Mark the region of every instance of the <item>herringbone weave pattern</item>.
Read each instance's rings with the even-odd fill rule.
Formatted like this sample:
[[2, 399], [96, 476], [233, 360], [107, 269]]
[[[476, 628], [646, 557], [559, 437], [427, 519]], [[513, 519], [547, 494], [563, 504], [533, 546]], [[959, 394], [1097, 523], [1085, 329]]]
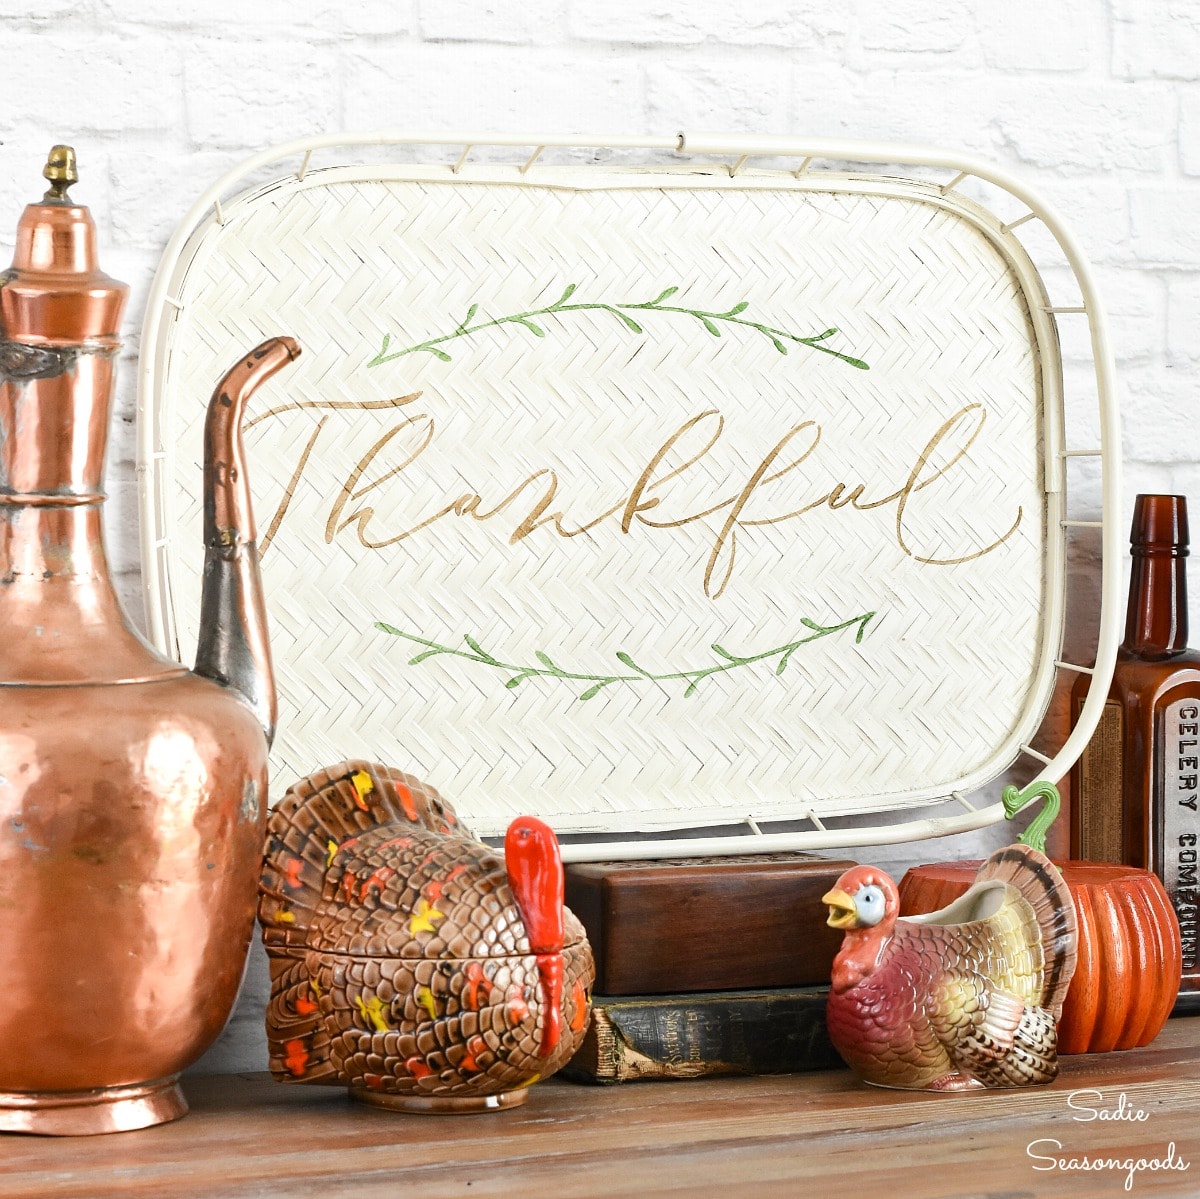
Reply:
[[[578, 188], [457, 180], [401, 180], [316, 173], [234, 206], [196, 241], [167, 345], [163, 487], [174, 506], [171, 583], [184, 653], [197, 634], [201, 424], [212, 385], [242, 350], [277, 332], [297, 336], [305, 355], [256, 397], [247, 437], [282, 704], [275, 791], [323, 762], [361, 755], [431, 779], [485, 836], [527, 810], [565, 830], [628, 830], [735, 819], [866, 812], [919, 804], [998, 773], [1039, 721], [1053, 676], [1043, 624], [1046, 588], [1040, 361], [1022, 288], [1000, 252], [972, 223], [915, 189], [906, 196], [772, 186], [660, 186], [640, 175], [592, 177], [581, 167]], [[817, 346], [866, 361], [865, 371]], [[379, 620], [427, 644], [378, 630]], [[410, 664], [426, 648], [453, 649]]]

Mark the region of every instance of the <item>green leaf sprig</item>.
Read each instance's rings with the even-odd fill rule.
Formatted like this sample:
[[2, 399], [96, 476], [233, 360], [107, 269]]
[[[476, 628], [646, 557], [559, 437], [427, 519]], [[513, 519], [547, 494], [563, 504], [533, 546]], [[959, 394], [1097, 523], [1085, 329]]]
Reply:
[[782, 675], [798, 648], [857, 625], [855, 643], [861, 643], [868, 623], [877, 613], [871, 611], [836, 624], [824, 625], [803, 617], [799, 624], [810, 630], [808, 634], [784, 645], [751, 655], [737, 655], [716, 642], [710, 648], [719, 659], [716, 663], [694, 669], [656, 673], [642, 667], [625, 651], [616, 652], [615, 657], [630, 673], [593, 673], [564, 669], [543, 651], [535, 651], [536, 665], [511, 663], [497, 658], [485, 650], [476, 638], [466, 633], [463, 638], [466, 649], [430, 640], [380, 621], [374, 625], [380, 631], [426, 647], [409, 660], [409, 665], [417, 665], [437, 656], [448, 655], [484, 665], [509, 674], [504, 687], [514, 689], [530, 678], [546, 677], [589, 684], [577, 698], [581, 701], [590, 700], [607, 687], [617, 683], [659, 682], [686, 682], [684, 697], [692, 696], [703, 679], [777, 657], [775, 675]]
[[656, 313], [681, 315], [698, 321], [712, 337], [722, 337], [722, 324], [750, 329], [769, 339], [779, 354], [788, 354], [788, 343], [799, 344], [828, 355], [860, 370], [870, 369], [865, 361], [824, 344], [839, 332], [834, 326], [819, 333], [805, 336], [743, 317], [749, 306], [749, 301], [742, 301], [722, 312], [666, 303], [680, 291], [676, 286], [668, 287], [652, 300], [639, 303], [569, 302], [578, 289], [574, 283], [567, 286], [560, 297], [550, 305], [472, 324], [481, 305], [472, 302], [463, 318], [452, 332], [397, 350], [391, 350], [392, 335], [385, 334], [378, 352], [366, 365], [373, 368], [414, 353], [428, 353], [443, 361], [451, 361], [451, 355], [442, 347], [458, 338], [467, 337], [488, 329], [509, 325], [520, 326], [541, 339], [547, 335], [539, 319], [573, 312], [598, 311], [610, 313], [632, 333], [643, 334], [643, 326], [631, 313]]

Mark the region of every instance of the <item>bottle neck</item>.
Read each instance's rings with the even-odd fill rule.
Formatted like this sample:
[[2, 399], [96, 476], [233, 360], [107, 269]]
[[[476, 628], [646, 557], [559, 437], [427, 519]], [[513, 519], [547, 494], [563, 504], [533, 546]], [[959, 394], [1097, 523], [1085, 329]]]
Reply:
[[109, 575], [102, 537], [102, 502], [62, 505], [9, 501], [0, 503], [0, 585], [18, 592], [31, 585], [93, 590], [98, 586], [108, 588]]
[[127, 620], [112, 583], [103, 544], [101, 503], [50, 504], [0, 500], [0, 673], [0, 686], [94, 684], [148, 679], [181, 672], [180, 666], [166, 662], [147, 647]]
[[76, 504], [102, 500], [102, 482], [117, 344], [41, 347], [0, 340], [0, 501], [46, 504]]
[[1188, 614], [1186, 580], [1186, 548], [1134, 546], [1125, 638], [1121, 648], [1129, 656], [1149, 660], [1161, 660], [1183, 653], [1188, 647]]

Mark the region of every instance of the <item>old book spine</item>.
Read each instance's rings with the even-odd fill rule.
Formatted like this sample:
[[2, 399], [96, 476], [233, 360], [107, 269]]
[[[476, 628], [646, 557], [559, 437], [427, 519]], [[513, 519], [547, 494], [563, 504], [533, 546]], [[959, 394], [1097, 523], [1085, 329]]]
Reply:
[[563, 1077], [588, 1083], [607, 1084], [645, 1079], [685, 1079], [718, 1074], [781, 1074], [839, 1066], [842, 1062], [829, 1041], [825, 1025], [826, 988], [787, 988], [757, 991], [634, 997], [594, 997], [592, 1024], [578, 1052], [562, 1072]]

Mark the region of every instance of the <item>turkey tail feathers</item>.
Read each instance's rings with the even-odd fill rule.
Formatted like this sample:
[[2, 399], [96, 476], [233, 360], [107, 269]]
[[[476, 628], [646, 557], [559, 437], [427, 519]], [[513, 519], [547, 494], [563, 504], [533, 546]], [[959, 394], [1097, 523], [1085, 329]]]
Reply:
[[278, 1080], [321, 1084], [336, 1081], [336, 1069], [331, 1055], [329, 1034], [320, 1011], [322, 1000], [320, 991], [310, 978], [304, 961], [296, 956], [272, 954], [269, 958], [271, 989], [266, 1015], [269, 1069]]
[[1017, 888], [1032, 908], [1041, 934], [1044, 956], [1042, 1004], [1056, 1020], [1060, 1017], [1063, 1002], [1076, 966], [1077, 948], [1077, 922], [1073, 899], [1059, 869], [1042, 853], [1024, 844], [1014, 844], [994, 852], [979, 868], [975, 881], [992, 880], [1003, 881]]
[[368, 761], [349, 760], [316, 772], [293, 784], [268, 818], [266, 851], [260, 882], [259, 916], [265, 945], [300, 954], [325, 888], [327, 871], [339, 849], [367, 831], [386, 825], [472, 835], [460, 826], [452, 808], [434, 788], [405, 773]]
[[1015, 1032], [1010, 1050], [975, 1073], [989, 1087], [1025, 1086], [1050, 1082], [1058, 1075], [1056, 1018], [1045, 1008], [1025, 1009]]
[[324, 899], [333, 900], [343, 869], [336, 856], [364, 834], [383, 827], [396, 827], [398, 839], [414, 830], [471, 835], [460, 827], [451, 806], [431, 787], [402, 772], [368, 761], [348, 760], [318, 771], [293, 784], [269, 817], [263, 866], [260, 878], [258, 915], [270, 963], [271, 987], [267, 1016], [270, 1068], [275, 1078], [306, 1083], [327, 1083], [339, 1080], [327, 1021], [335, 998], [312, 977], [306, 952], [310, 931]]

